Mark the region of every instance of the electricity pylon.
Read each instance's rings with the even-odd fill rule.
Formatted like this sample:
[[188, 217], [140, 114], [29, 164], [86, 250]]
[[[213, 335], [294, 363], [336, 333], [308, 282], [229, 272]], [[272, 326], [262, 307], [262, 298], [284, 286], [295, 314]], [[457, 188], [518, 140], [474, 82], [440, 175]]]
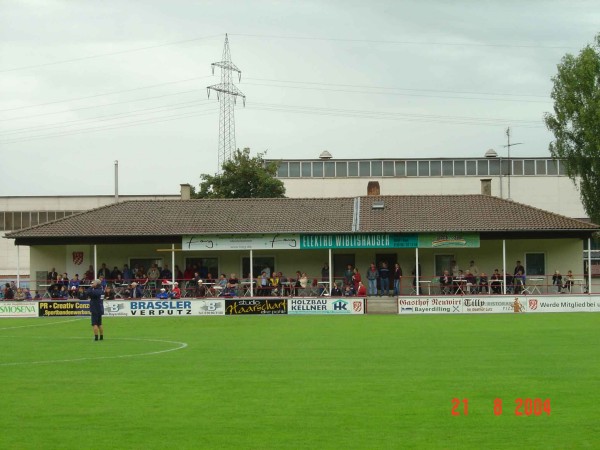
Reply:
[[233, 153], [236, 149], [235, 132], [235, 108], [237, 97], [241, 97], [245, 107], [245, 95], [233, 84], [232, 77], [233, 72], [237, 72], [238, 76], [238, 81], [241, 82], [241, 71], [231, 60], [228, 38], [226, 34], [222, 58], [222, 61], [211, 64], [213, 75], [216, 66], [221, 69], [221, 83], [207, 87], [208, 97], [210, 97], [210, 91], [213, 90], [217, 92], [217, 98], [220, 103], [219, 126], [218, 170], [220, 174], [224, 162], [231, 159]]

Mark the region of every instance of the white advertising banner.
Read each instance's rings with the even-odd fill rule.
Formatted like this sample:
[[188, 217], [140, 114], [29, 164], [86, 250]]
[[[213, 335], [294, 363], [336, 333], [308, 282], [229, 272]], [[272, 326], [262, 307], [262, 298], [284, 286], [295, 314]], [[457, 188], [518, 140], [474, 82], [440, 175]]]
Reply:
[[563, 295], [545, 296], [464, 296], [456, 297], [452, 296], [436, 297], [398, 297], [398, 314], [452, 314], [485, 313], [514, 313], [537, 312], [600, 312], [600, 296], [567, 296]]
[[290, 298], [288, 301], [288, 314], [364, 314], [364, 299], [351, 297], [337, 298], [323, 298]]
[[104, 308], [105, 316], [126, 316], [145, 317], [168, 316], [188, 316], [225, 315], [225, 299], [202, 299], [194, 300], [180, 299], [166, 300], [148, 299], [139, 301], [119, 300], [114, 300], [104, 301]]
[[39, 308], [37, 302], [22, 301], [0, 301], [0, 317], [38, 317], [39, 313]]
[[185, 251], [203, 251], [244, 250], [264, 250], [281, 249], [290, 250], [299, 249], [300, 236], [296, 234], [265, 234], [263, 235], [226, 235], [204, 236], [183, 236], [182, 241], [182, 249]]

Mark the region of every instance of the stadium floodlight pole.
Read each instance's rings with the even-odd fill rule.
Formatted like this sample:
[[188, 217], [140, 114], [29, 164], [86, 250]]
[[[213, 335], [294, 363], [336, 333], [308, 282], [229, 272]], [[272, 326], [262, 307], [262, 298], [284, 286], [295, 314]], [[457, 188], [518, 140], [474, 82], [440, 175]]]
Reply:
[[510, 143], [510, 128], [509, 126], [506, 130], [507, 140], [507, 145], [503, 146], [503, 147], [508, 149], [508, 164], [507, 185], [508, 195], [507, 199], [511, 201], [511, 177], [510, 179], [512, 172], [512, 161], [510, 155], [510, 148], [513, 146], [520, 145], [524, 143]]
[[220, 105], [219, 122], [218, 174], [221, 172], [223, 163], [231, 159], [236, 149], [235, 132], [235, 108], [237, 96], [241, 97], [245, 106], [246, 97], [233, 83], [232, 76], [233, 72], [237, 72], [238, 76], [238, 82], [241, 82], [241, 71], [231, 60], [228, 38], [226, 33], [224, 47], [222, 57], [222, 61], [211, 64], [213, 75], [216, 66], [221, 69], [221, 83], [206, 87], [209, 99], [211, 90], [216, 91]]

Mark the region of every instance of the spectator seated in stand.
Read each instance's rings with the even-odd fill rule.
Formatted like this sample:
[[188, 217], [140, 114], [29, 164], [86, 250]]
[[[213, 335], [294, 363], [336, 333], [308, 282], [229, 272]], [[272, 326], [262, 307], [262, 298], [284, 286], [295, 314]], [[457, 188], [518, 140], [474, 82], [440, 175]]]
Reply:
[[14, 300], [22, 301], [27, 299], [25, 293], [23, 289], [19, 287], [20, 288], [17, 288], [14, 298]]
[[465, 272], [465, 278], [467, 285], [466, 284], [467, 293], [475, 293], [477, 290], [477, 280], [475, 276], [473, 275], [469, 269], [468, 268]]
[[61, 286], [59, 293], [59, 299], [62, 300], [66, 300], [69, 298], [69, 294], [68, 287], [64, 285]]
[[115, 293], [113, 289], [109, 286], [107, 286], [104, 291], [104, 300], [114, 300], [115, 298]]
[[239, 281], [235, 273], [232, 273], [230, 277], [227, 281], [227, 283], [224, 295], [230, 297], [237, 296], [237, 291], [239, 283]]
[[556, 270], [552, 277], [552, 284], [557, 287], [557, 292], [560, 293], [562, 292], [563, 282], [563, 278], [559, 271], [557, 270]]
[[571, 292], [574, 284], [573, 274], [571, 270], [568, 270], [567, 274], [564, 281], [565, 281], [563, 286], [564, 292]]
[[200, 279], [197, 281], [197, 285], [195, 291], [195, 296], [198, 298], [203, 298], [207, 296], [208, 290], [206, 285], [204, 285], [203, 281], [204, 280]]
[[356, 294], [356, 296], [361, 297], [367, 297], [367, 291], [366, 286], [364, 286], [362, 282], [361, 280], [358, 284], [358, 288]]
[[478, 288], [478, 292], [481, 293], [489, 293], [488, 278], [486, 273], [485, 272], [481, 272], [479, 280]]
[[444, 270], [443, 275], [439, 278], [440, 291], [442, 295], [448, 295], [451, 293], [452, 289], [453, 280], [448, 270]]
[[332, 289], [331, 292], [331, 297], [335, 297], [342, 296], [342, 291], [337, 283], [333, 283]]
[[181, 291], [179, 287], [179, 283], [178, 282], [174, 282], [173, 285], [172, 289], [170, 293], [170, 297], [173, 299], [180, 299], [181, 297]]
[[161, 288], [157, 295], [157, 298], [162, 299], [168, 299], [169, 297], [169, 295], [165, 288]]

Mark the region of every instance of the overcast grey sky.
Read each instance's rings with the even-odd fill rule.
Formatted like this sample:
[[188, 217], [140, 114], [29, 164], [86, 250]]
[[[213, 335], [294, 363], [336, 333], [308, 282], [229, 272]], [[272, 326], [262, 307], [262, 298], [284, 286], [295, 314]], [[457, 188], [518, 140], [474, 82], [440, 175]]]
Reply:
[[242, 82], [237, 86], [247, 97], [247, 104], [236, 108], [236, 146], [267, 152], [267, 158], [314, 158], [326, 149], [336, 158], [389, 158], [482, 156], [489, 147], [505, 154], [505, 127], [511, 126], [513, 142], [524, 142], [513, 150], [514, 155], [545, 156], [551, 136], [542, 123], [543, 113], [551, 110], [551, 79], [564, 53], [575, 53], [592, 41], [600, 22], [600, 9], [595, 1], [507, 1], [210, 1], [162, 0], [129, 1], [1, 0], [0, 7], [0, 149], [2, 157], [1, 195], [42, 195], [113, 194], [114, 160], [120, 160], [120, 194], [177, 194], [181, 183], [199, 184], [199, 174], [217, 171], [218, 103], [214, 95], [207, 99], [206, 86], [219, 82], [219, 73], [211, 74], [211, 63], [221, 59], [225, 33], [229, 33], [232, 60], [242, 71]]

